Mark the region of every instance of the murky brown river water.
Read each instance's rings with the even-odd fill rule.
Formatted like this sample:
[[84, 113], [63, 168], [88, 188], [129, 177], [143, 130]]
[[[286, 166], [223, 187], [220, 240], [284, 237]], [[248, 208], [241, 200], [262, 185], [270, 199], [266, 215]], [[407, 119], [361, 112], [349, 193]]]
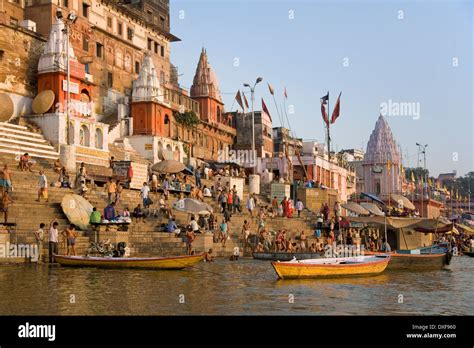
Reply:
[[[474, 306], [474, 258], [464, 257], [453, 257], [451, 266], [443, 270], [422, 273], [392, 272], [373, 277], [318, 280], [278, 280], [269, 262], [245, 259], [234, 262], [219, 260], [214, 263], [201, 263], [194, 269], [178, 271], [106, 270], [91, 268], [78, 269], [43, 265], [0, 265], [0, 315], [204, 315], [290, 315], [294, 314], [309, 315], [408, 315], [412, 314], [457, 315], [472, 315]], [[399, 303], [399, 295], [403, 295], [403, 303]]]

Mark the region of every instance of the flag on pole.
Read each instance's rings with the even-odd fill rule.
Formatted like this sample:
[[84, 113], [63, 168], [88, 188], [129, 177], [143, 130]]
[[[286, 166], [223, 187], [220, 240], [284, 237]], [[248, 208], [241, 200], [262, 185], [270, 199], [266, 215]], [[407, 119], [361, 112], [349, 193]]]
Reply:
[[269, 111], [262, 97], [262, 111], [268, 115], [270, 119], [271, 123], [272, 121], [272, 119]]
[[331, 124], [335, 123], [336, 119], [340, 116], [340, 97], [342, 93], [341, 91], [336, 102], [332, 115], [331, 120]]
[[249, 105], [247, 99], [245, 95], [245, 93], [243, 93], [243, 97], [246, 109], [249, 109]]
[[235, 99], [239, 105], [242, 109], [243, 111], [244, 109], [241, 95], [240, 90], [238, 90], [236, 95]]
[[271, 95], [273, 96], [274, 94], [274, 90], [272, 86], [268, 83], [267, 82], [269, 90]]
[[329, 91], [326, 95], [321, 98], [321, 111], [323, 119], [327, 127], [328, 125], [329, 127], [329, 120], [327, 112], [325, 106], [327, 104], [329, 97]]
[[288, 96], [287, 97], [287, 93], [286, 86], [284, 88], [284, 96], [286, 100]]

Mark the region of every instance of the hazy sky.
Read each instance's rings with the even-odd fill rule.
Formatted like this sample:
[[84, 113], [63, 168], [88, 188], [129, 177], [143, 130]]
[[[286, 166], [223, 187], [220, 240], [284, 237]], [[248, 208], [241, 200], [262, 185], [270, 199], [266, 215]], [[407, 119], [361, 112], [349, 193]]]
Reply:
[[[472, 1], [281, 1], [277, 0], [234, 1], [171, 0], [171, 31], [183, 41], [172, 44], [172, 61], [179, 69], [181, 86], [190, 88], [202, 46], [207, 49], [209, 60], [217, 75], [227, 111], [230, 111], [235, 94], [244, 82], [252, 82], [261, 75], [265, 82], [257, 86], [256, 109], [261, 109], [260, 97], [264, 98], [273, 118], [274, 126], [280, 125], [275, 106], [267, 87], [267, 81], [274, 87], [278, 106], [283, 102], [283, 86], [287, 88], [288, 96], [287, 105], [293, 105], [294, 113], [289, 115], [292, 128], [298, 137], [324, 141], [324, 129], [321, 117], [319, 100], [329, 89], [331, 112], [338, 94], [342, 91], [340, 117], [332, 127], [332, 149], [353, 148], [365, 148], [384, 102], [390, 109], [387, 118], [397, 143], [402, 147], [404, 166], [415, 166], [417, 161], [417, 142], [427, 144], [427, 166], [432, 175], [455, 170], [462, 175], [474, 169], [473, 140], [474, 129], [473, 114], [473, 24], [474, 10]], [[400, 103], [411, 107], [397, 113]]]

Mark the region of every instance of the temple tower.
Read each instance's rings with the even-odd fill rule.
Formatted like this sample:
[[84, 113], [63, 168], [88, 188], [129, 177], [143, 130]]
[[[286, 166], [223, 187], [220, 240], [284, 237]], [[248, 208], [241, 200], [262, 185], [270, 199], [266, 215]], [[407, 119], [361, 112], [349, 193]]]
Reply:
[[206, 50], [203, 48], [201, 53], [196, 71], [191, 88], [190, 93], [191, 98], [199, 102], [200, 106], [200, 116], [203, 121], [213, 124], [214, 123], [223, 123], [224, 121], [222, 116], [224, 112], [224, 105], [221, 96], [217, 77], [209, 63]]
[[383, 116], [379, 116], [374, 129], [367, 145], [367, 150], [364, 156], [363, 166], [364, 186], [364, 192], [375, 194], [384, 199], [388, 198], [390, 193], [401, 193], [401, 180], [400, 171], [401, 157], [390, 128], [387, 122]]

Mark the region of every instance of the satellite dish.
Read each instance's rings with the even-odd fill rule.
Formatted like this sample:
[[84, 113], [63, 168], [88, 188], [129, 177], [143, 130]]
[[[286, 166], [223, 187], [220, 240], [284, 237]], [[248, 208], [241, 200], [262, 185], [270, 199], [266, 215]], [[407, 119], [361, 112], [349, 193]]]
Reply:
[[0, 93], [0, 122], [5, 122], [9, 120], [13, 114], [14, 110], [14, 106], [13, 102], [11, 98], [8, 94], [2, 93]]
[[47, 112], [52, 106], [54, 102], [55, 98], [55, 93], [51, 90], [45, 90], [41, 92], [34, 98], [32, 105], [32, 109], [35, 114], [43, 114]]

